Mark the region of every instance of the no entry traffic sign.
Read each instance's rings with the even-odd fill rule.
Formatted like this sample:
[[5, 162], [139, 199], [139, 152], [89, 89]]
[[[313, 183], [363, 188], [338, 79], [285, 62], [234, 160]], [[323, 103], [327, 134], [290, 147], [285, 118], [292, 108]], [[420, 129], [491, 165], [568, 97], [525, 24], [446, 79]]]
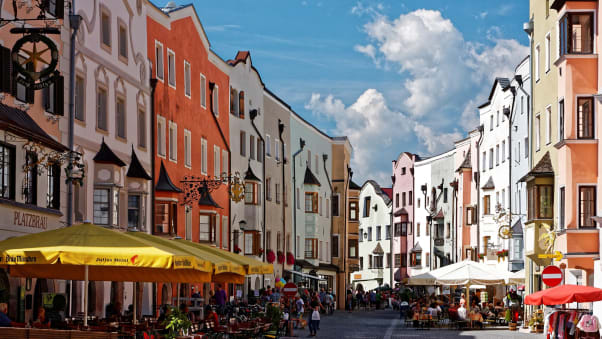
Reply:
[[549, 287], [553, 287], [559, 285], [562, 281], [562, 271], [558, 267], [551, 265], [546, 267], [545, 267], [543, 271], [542, 272], [542, 279], [543, 283], [547, 285]]
[[297, 293], [298, 289], [295, 283], [290, 282], [290, 283], [285, 284], [283, 288], [283, 294], [288, 297], [290, 298], [294, 297]]

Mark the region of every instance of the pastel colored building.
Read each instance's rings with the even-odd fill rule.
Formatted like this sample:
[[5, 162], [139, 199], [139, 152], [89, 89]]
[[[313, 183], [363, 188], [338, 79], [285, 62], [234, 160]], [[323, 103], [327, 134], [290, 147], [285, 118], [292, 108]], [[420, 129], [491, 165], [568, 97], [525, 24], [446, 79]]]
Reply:
[[[414, 199], [413, 203], [414, 207], [414, 225], [413, 230], [405, 230], [412, 233], [411, 242], [407, 242], [408, 254], [408, 274], [410, 277], [427, 272], [431, 269], [431, 257], [432, 251], [430, 222], [431, 222], [431, 214], [429, 196], [430, 198], [429, 190], [432, 186], [431, 175], [431, 158], [422, 159], [414, 162]], [[403, 228], [400, 233], [403, 234]]]
[[[182, 181], [191, 176], [203, 179], [214, 180], [230, 174], [229, 111], [229, 74], [231, 67], [212, 51], [200, 21], [193, 5], [164, 8], [149, 7], [146, 25], [148, 57], [152, 66], [151, 78], [156, 79], [154, 98], [153, 136], [155, 192], [153, 234], [168, 237], [176, 236], [196, 242], [202, 242], [231, 251], [230, 226], [230, 202], [227, 184], [221, 184], [211, 191], [207, 186], [198, 200], [186, 201], [186, 188]], [[171, 304], [178, 288], [169, 284], [159, 284], [157, 293], [158, 305]], [[203, 287], [203, 294], [208, 300], [210, 286], [206, 283]], [[185, 286], [182, 296], [189, 296], [191, 289]], [[229, 295], [234, 294], [234, 285], [230, 284], [227, 291]]]
[[363, 184], [359, 197], [359, 206], [361, 214], [359, 220], [359, 231], [361, 235], [359, 245], [359, 254], [360, 270], [353, 273], [352, 285], [354, 289], [361, 289], [365, 291], [371, 290], [383, 286], [392, 286], [392, 271], [394, 268], [391, 261], [392, 245], [391, 214], [392, 202], [390, 197], [375, 181], [369, 180]]
[[414, 202], [415, 198], [414, 184], [415, 176], [414, 162], [421, 159], [418, 155], [407, 152], [403, 152], [392, 163], [392, 202], [393, 224], [392, 247], [391, 252], [393, 256], [394, 276], [394, 281], [400, 282], [409, 277], [408, 273], [409, 259], [408, 253], [414, 243], [414, 238], [415, 232], [411, 232], [416, 226], [414, 216], [415, 206]]

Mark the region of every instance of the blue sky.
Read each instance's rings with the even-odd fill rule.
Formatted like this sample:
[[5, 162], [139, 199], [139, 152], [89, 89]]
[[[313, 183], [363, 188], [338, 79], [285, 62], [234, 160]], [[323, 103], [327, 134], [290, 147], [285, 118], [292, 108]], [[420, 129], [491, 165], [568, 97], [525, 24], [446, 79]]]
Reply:
[[[454, 141], [461, 138], [479, 122], [475, 107], [485, 101], [494, 76], [511, 76], [516, 64], [527, 55], [527, 36], [522, 30], [522, 23], [528, 20], [528, 1], [459, 0], [383, 1], [304, 0], [240, 0], [216, 2], [193, 0], [214, 51], [225, 59], [233, 58], [238, 50], [249, 50], [266, 86], [289, 103], [295, 111], [331, 135], [349, 135], [354, 148], [353, 168], [358, 182], [374, 179], [389, 187], [391, 162], [400, 152], [407, 151], [427, 156], [450, 149]], [[159, 6], [165, 5], [167, 0], [152, 0]], [[188, 4], [191, 0], [177, 0], [177, 4]]]

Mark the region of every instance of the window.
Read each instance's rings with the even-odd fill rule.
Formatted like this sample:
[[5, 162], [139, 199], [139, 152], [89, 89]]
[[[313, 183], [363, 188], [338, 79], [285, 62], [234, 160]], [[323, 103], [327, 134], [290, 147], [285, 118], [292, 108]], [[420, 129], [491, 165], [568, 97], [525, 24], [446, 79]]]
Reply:
[[565, 196], [565, 187], [561, 187], [560, 190], [559, 196], [560, 202], [559, 211], [560, 215], [559, 218], [559, 226], [562, 231], [565, 227], [565, 219], [566, 221], [565, 214], [566, 203]]
[[[24, 103], [33, 103], [34, 99], [34, 91], [32, 87], [28, 87], [16, 79], [21, 79], [25, 80], [24, 76], [18, 73], [17, 77], [13, 77], [13, 84], [16, 88], [16, 99]], [[18, 59], [21, 64], [25, 64], [27, 57], [18, 53]], [[27, 63], [25, 67], [27, 71], [33, 71], [33, 63]]]
[[111, 28], [110, 17], [109, 13], [106, 12], [106, 10], [101, 10], [100, 18], [101, 30], [101, 41], [103, 46], [110, 48], [111, 46]]
[[417, 200], [417, 208], [420, 208], [420, 201], [421, 201], [419, 197]]
[[406, 167], [402, 167], [401, 171], [401, 175], [405, 175], [406, 173]]
[[367, 239], [368, 241], [372, 241], [372, 227], [368, 227], [367, 230], [367, 235], [368, 235]]
[[49, 208], [58, 210], [60, 207], [60, 195], [61, 173], [61, 167], [59, 163], [50, 163], [47, 168], [47, 186], [46, 207]]
[[270, 157], [271, 155], [271, 139], [270, 135], [266, 135], [266, 156]]
[[430, 224], [427, 222], [425, 226], [425, 231], [426, 229], [425, 235], [428, 236], [430, 235]]
[[485, 195], [483, 198], [483, 213], [484, 215], [488, 215], [491, 214], [490, 205], [490, 197], [489, 195]]
[[228, 153], [226, 149], [222, 149], [222, 164], [221, 173], [226, 173], [224, 174], [229, 175], [229, 170]]
[[323, 203], [322, 197], [319, 197], [319, 214], [321, 217], [322, 213], [322, 209], [323, 211], [322, 205], [322, 201]]
[[545, 37], [545, 71], [546, 73], [550, 71], [551, 61], [551, 40], [550, 33], [548, 32]]
[[170, 160], [175, 161], [173, 162], [177, 161], [177, 124], [171, 121], [169, 123], [169, 156]]
[[276, 139], [274, 141], [274, 146], [275, 160], [279, 161], [280, 159], [280, 140]]
[[245, 204], [254, 205], [258, 205], [259, 203], [258, 197], [259, 199], [258, 189], [259, 187], [257, 183], [247, 182], [245, 184]]
[[560, 48], [560, 55], [571, 54], [592, 54], [594, 41], [593, 42], [594, 26], [593, 13], [589, 12], [569, 12], [562, 17], [559, 22]]
[[579, 186], [579, 227], [596, 227], [596, 222], [591, 218], [596, 215], [596, 186]]
[[75, 81], [75, 119], [81, 121], [85, 121], [85, 82], [84, 78], [80, 76], [76, 76]]
[[318, 158], [319, 160], [317, 153], [315, 156], [315, 160], [314, 164], [315, 170], [316, 175], [319, 175], [319, 162]]
[[425, 258], [426, 259], [425, 262], [425, 266], [428, 267], [430, 266], [430, 253], [426, 253]]
[[394, 226], [394, 236], [396, 237], [400, 237], [402, 234], [401, 227], [401, 223], [395, 223]]
[[[229, 223], [228, 216], [222, 216], [222, 241], [221, 243], [222, 249], [229, 249], [229, 238], [228, 240], [229, 233], [229, 229], [228, 225]], [[257, 248], [261, 248], [260, 241], [260, 235], [261, 234], [257, 233], [258, 238], [256, 242], [257, 244]]]
[[446, 203], [448, 202], [448, 189], [449, 188], [445, 187], [443, 189], [443, 202]]
[[502, 189], [501, 194], [501, 204], [502, 208], [505, 208], [505, 196], [506, 194], [505, 189]]
[[[57, 115], [63, 115], [64, 111], [63, 103], [64, 85], [64, 78], [61, 76], [57, 76], [50, 81], [49, 85], [42, 90], [43, 96], [43, 105], [46, 112], [51, 113]], [[31, 92], [34, 90], [29, 87], [28, 91]]]
[[184, 129], [184, 141], [185, 161], [185, 166], [190, 167], [191, 167], [191, 133], [188, 129]]
[[377, 241], [381, 240], [381, 226], [376, 226], [375, 231], [376, 232], [375, 235]]
[[259, 139], [257, 139], [257, 161], [261, 163], [262, 161], [263, 163], [263, 144], [264, 146], [263, 140]]
[[265, 179], [265, 188], [266, 200], [270, 201], [272, 200], [271, 177], [270, 179], [269, 177]]
[[214, 177], [219, 178], [221, 177], [220, 162], [220, 150], [219, 146], [214, 145]]
[[537, 115], [535, 119], [535, 127], [534, 125], [535, 133], [535, 145], [536, 151], [539, 151], [540, 149], [540, 140], [541, 142], [540, 135], [540, 115]]
[[244, 232], [244, 251], [245, 255], [259, 255], [259, 250], [261, 247], [261, 236], [259, 232], [254, 231], [250, 231], [248, 232]]
[[490, 131], [494, 130], [493, 129], [494, 121], [494, 119], [493, 115], [490, 115]]
[[367, 196], [369, 197], [364, 197], [364, 202], [363, 217], [365, 218], [370, 216], [371, 201], [371, 197]]
[[494, 165], [494, 151], [492, 147], [489, 151], [489, 169], [492, 169]]
[[506, 143], [504, 139], [502, 142], [501, 151], [502, 164], [504, 161], [505, 163], [506, 157]]
[[109, 225], [109, 220], [110, 216], [109, 211], [109, 197], [110, 189], [94, 189], [93, 203], [94, 223], [100, 225]]
[[402, 194], [402, 207], [405, 207], [406, 205], [406, 194], [404, 191]]
[[176, 78], [175, 57], [175, 53], [172, 51], [168, 49], [168, 83], [170, 86], [175, 87], [176, 85]]
[[244, 119], [245, 115], [245, 95], [244, 91], [240, 91], [238, 95], [238, 113], [239, 118]]
[[359, 238], [359, 242], [363, 242], [363, 230], [361, 228], [358, 230]]
[[215, 243], [216, 239], [216, 219], [215, 215], [211, 214], [200, 214], [199, 221], [199, 241], [204, 242]]
[[142, 200], [140, 195], [134, 195], [130, 194], [128, 197], [128, 228], [137, 228], [142, 225], [141, 222], [142, 218], [144, 217], [141, 212], [141, 208]]
[[165, 157], [166, 153], [166, 149], [165, 124], [165, 120], [164, 118], [159, 116], [157, 120], [157, 151], [159, 156]]
[[280, 202], [280, 184], [276, 183], [275, 186], [275, 199], [277, 204], [281, 203]]
[[534, 68], [535, 72], [535, 80], [538, 81], [539, 81], [540, 77], [540, 47], [538, 44], [535, 49], [535, 64]]
[[376, 255], [374, 256], [373, 257], [373, 268], [378, 269], [382, 269], [383, 267], [383, 255]]
[[307, 167], [310, 168], [311, 168], [312, 157], [311, 156], [311, 150], [308, 149], [307, 154]]
[[121, 24], [119, 25], [118, 34], [118, 43], [119, 57], [123, 58], [127, 60], [128, 55], [127, 40], [127, 28], [125, 25]]
[[387, 240], [391, 239], [391, 225], [386, 225], [386, 231], [385, 236]]
[[528, 188], [528, 220], [539, 219], [549, 219], [553, 218], [553, 191], [552, 193], [553, 185], [533, 185]]
[[177, 230], [176, 231], [177, 223], [177, 204], [168, 202], [160, 202], [160, 201], [155, 204], [155, 219], [154, 234], [168, 234], [175, 235]]
[[208, 154], [207, 151], [207, 140], [203, 138], [201, 140], [201, 173], [205, 175], [207, 175], [207, 166], [208, 168], [207, 161]]
[[358, 240], [356, 239], [349, 239], [348, 242], [348, 257], [351, 258], [357, 258], [358, 256]]
[[230, 88], [230, 113], [236, 116], [238, 116], [238, 94], [237, 90], [231, 87]]
[[549, 144], [551, 141], [552, 120], [551, 115], [551, 108], [549, 105], [546, 109], [546, 144]]
[[114, 227], [115, 226], [119, 225], [119, 192], [117, 189], [113, 189], [115, 190], [112, 190], [112, 202], [111, 200], [112, 208], [112, 218], [111, 223]]
[[421, 266], [422, 262], [421, 261], [422, 253], [420, 252], [414, 252], [412, 253], [411, 254], [410, 260], [411, 264], [410, 263], [411, 267], [414, 267]]
[[399, 193], [396, 193], [395, 196], [395, 207], [399, 207]]
[[407, 267], [407, 253], [401, 253], [401, 256], [400, 261], [401, 267]]
[[250, 135], [249, 150], [249, 158], [254, 160], [255, 158], [255, 137], [254, 135]]
[[578, 139], [594, 139], [594, 120], [593, 97], [579, 97], [577, 100], [577, 135]]
[[399, 268], [401, 265], [401, 254], [397, 253], [398, 254], [394, 254], [394, 266], [395, 268]]
[[212, 106], [213, 112], [215, 116], [219, 116], [219, 89], [217, 85], [214, 85], [212, 93]]
[[334, 194], [332, 197], [332, 217], [339, 216], [339, 194]]
[[116, 129], [116, 133], [117, 137], [125, 139], [126, 137], [126, 109], [125, 100], [121, 97], [116, 98], [116, 115], [115, 119]]
[[188, 61], [184, 61], [184, 65], [185, 85], [185, 96], [189, 98], [191, 97], [191, 69], [190, 64]]
[[155, 52], [156, 68], [155, 70], [157, 79], [161, 80], [162, 82], [164, 79], [164, 67], [163, 56], [164, 58], [163, 51], [163, 45], [159, 42], [155, 41]]
[[107, 131], [107, 90], [101, 87], [98, 87], [97, 92], [97, 128], [104, 131]]
[[417, 237], [419, 237], [421, 232], [421, 225], [420, 223], [416, 223], [416, 231], [415, 233]]
[[482, 158], [482, 165], [483, 171], [485, 171], [487, 162], [486, 161], [486, 153], [487, 155], [486, 151], [483, 151]]
[[564, 100], [560, 100], [559, 103], [559, 110], [558, 112], [559, 116], [558, 135], [559, 141], [565, 140], [564, 139], [564, 115], [565, 113]]
[[305, 239], [305, 258], [308, 259], [317, 259], [318, 257], [318, 239], [312, 238], [314, 239], [309, 238], [311, 239]]
[[500, 150], [499, 145], [496, 145], [496, 150], [495, 154], [496, 162], [496, 166], [499, 166], [499, 162]]
[[331, 257], [339, 257], [339, 235], [337, 234], [333, 235], [332, 234], [332, 239], [331, 246], [332, 244], [331, 251]]
[[529, 154], [529, 139], [530, 138], [526, 137], [524, 139], [524, 154], [525, 158], [528, 158]]
[[306, 192], [305, 195], [305, 212], [308, 213], [317, 213], [318, 211], [318, 193], [316, 192]]
[[466, 209], [466, 225], [473, 225], [477, 223], [477, 217], [475, 207], [469, 206], [467, 206]]
[[24, 202], [28, 204], [37, 205], [37, 186], [38, 172], [37, 165], [38, 157], [36, 152], [31, 151], [27, 151], [25, 154], [25, 160], [23, 194]]
[[205, 108], [206, 108], [206, 94], [207, 84], [206, 77], [202, 74], [200, 74], [200, 102], [202, 107]]
[[498, 127], [500, 122], [500, 114], [499, 109], [496, 113], [496, 127]]
[[359, 208], [358, 203], [357, 201], [350, 201], [349, 204], [349, 217], [350, 221], [358, 221]]
[[325, 204], [325, 213], [327, 218], [331, 217], [330, 216], [329, 214], [330, 212], [330, 201], [327, 197]]
[[408, 193], [408, 205], [412, 206], [413, 204], [413, 193], [414, 192], [410, 191]]
[[240, 154], [242, 157], [246, 157], [246, 132], [241, 130], [240, 133]]
[[359, 261], [360, 270], [363, 270], [364, 266], [363, 259], [365, 258], [361, 257], [360, 256]]

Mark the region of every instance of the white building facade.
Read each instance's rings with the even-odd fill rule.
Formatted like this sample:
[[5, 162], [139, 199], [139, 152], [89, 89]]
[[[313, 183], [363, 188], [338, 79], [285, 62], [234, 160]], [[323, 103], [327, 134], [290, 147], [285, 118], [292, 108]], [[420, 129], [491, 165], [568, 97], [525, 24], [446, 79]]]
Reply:
[[434, 158], [428, 158], [414, 162], [414, 204], [415, 208], [414, 212], [413, 235], [413, 243], [408, 245], [408, 254], [409, 258], [408, 267], [408, 274], [410, 277], [430, 271], [430, 258], [432, 253], [430, 231], [430, 214], [429, 205], [430, 201], [429, 188], [432, 187], [431, 180], [431, 166]]
[[390, 198], [375, 181], [369, 180], [362, 186], [359, 197], [359, 253], [360, 271], [352, 273], [352, 284], [355, 290], [361, 285], [364, 290], [371, 290], [384, 285], [392, 286], [391, 276], [392, 264], [392, 250], [391, 246], [392, 242], [391, 216], [392, 206], [392, 202]]

